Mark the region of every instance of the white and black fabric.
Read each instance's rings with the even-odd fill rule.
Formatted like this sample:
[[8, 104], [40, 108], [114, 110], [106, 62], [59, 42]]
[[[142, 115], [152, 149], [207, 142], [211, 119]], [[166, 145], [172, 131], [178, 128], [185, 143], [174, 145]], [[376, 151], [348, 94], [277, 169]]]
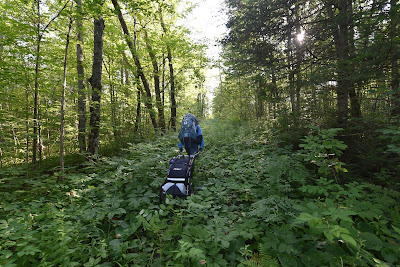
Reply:
[[190, 190], [191, 185], [190, 180], [193, 175], [194, 161], [194, 157], [184, 157], [182, 158], [177, 158], [170, 162], [171, 164], [168, 172], [168, 176], [166, 182], [162, 186], [161, 190], [167, 194], [171, 195], [175, 197], [184, 197], [189, 195], [192, 193]]

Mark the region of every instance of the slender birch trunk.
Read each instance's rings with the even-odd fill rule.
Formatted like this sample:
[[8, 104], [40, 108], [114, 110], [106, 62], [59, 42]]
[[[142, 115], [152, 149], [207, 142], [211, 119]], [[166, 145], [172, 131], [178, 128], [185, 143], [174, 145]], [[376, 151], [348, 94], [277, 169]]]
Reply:
[[[72, 26], [72, 17], [70, 17], [66, 41], [64, 60], [63, 79], [62, 91], [61, 98], [61, 110], [60, 131], [60, 174], [59, 179], [60, 181], [64, 181], [64, 139], [65, 129], [64, 125], [65, 121], [65, 95], [67, 76], [67, 69], [68, 51], [70, 40], [70, 34]], [[73, 7], [73, 1], [71, 5], [71, 11]]]

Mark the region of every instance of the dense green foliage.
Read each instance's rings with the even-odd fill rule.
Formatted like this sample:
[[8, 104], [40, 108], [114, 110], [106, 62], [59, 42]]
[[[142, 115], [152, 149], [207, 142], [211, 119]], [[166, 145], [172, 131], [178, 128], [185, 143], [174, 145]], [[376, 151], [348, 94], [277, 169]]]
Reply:
[[[174, 79], [176, 98], [175, 105], [180, 107], [176, 116], [181, 116], [185, 112], [183, 108], [196, 107], [197, 94], [205, 94], [205, 89], [198, 88], [198, 84], [203, 82], [203, 69], [207, 61], [204, 55], [204, 45], [189, 40], [189, 29], [177, 25], [176, 21], [183, 18], [192, 5], [184, 1], [145, 1], [118, 1], [125, 15], [132, 38], [135, 42], [137, 53], [150, 88], [151, 97], [145, 96], [132, 54], [129, 50], [111, 1], [82, 1], [82, 8], [78, 8], [78, 1], [7, 0], [0, 3], [0, 25], [0, 65], [0, 166], [33, 161], [33, 150], [38, 150], [37, 161], [59, 154], [60, 128], [60, 109], [64, 56], [69, 20], [72, 19], [72, 28], [68, 53], [65, 114], [65, 154], [78, 152], [78, 102], [82, 95], [85, 100], [83, 116], [87, 123], [83, 125], [84, 137], [87, 141], [89, 130], [89, 110], [94, 104], [90, 97], [92, 90], [89, 81], [93, 57], [93, 19], [102, 16], [105, 22], [103, 42], [103, 56], [100, 128], [100, 150], [111, 141], [120, 141], [129, 138], [135, 130], [138, 135], [151, 135], [153, 131], [149, 114], [157, 114], [163, 111], [167, 127], [171, 127], [171, 80]], [[77, 45], [82, 46], [84, 77], [78, 77], [77, 67]], [[159, 98], [157, 104], [161, 109], [156, 110], [156, 82], [159, 87]], [[149, 101], [153, 102], [154, 110], [149, 110], [144, 106]], [[84, 89], [78, 89], [78, 79], [83, 79]], [[158, 63], [158, 72], [153, 70], [152, 62]], [[175, 71], [172, 76], [169, 69], [170, 62], [173, 66]], [[171, 63], [167, 58], [167, 46], [172, 58]], [[187, 90], [191, 90], [193, 95], [186, 97]], [[158, 83], [154, 79], [155, 74], [159, 76]], [[166, 33], [161, 27], [162, 19]], [[37, 148], [32, 147], [37, 141]], [[149, 51], [154, 56], [152, 60]]]
[[[354, 177], [361, 182], [366, 181], [386, 186], [396, 186], [400, 172], [399, 142], [398, 135], [400, 112], [400, 74], [399, 69], [400, 53], [400, 22], [399, 1], [387, 0], [358, 1], [348, 0], [319, 1], [253, 0], [243, 1], [225, 0], [228, 32], [222, 41], [223, 49], [222, 57], [223, 73], [213, 101], [214, 116], [223, 118], [227, 117], [245, 120], [252, 119], [268, 125], [269, 131], [274, 131], [283, 142], [297, 148], [305, 136], [314, 131], [314, 137], [307, 137], [304, 148], [313, 156], [324, 153], [311, 164], [316, 164], [320, 172], [335, 176], [330, 170], [334, 164], [337, 172], [348, 171], [351, 175], [342, 177], [338, 182], [351, 181]], [[336, 135], [337, 141], [342, 141], [347, 150], [338, 149], [344, 154], [340, 162], [336, 162], [338, 153], [321, 139], [322, 132], [332, 128], [343, 128]]]
[[[392, 266], [400, 264], [400, 236], [399, 193], [370, 183], [358, 182], [336, 184], [332, 175], [306, 164], [331, 152], [347, 149], [342, 143], [334, 138], [337, 129], [330, 130], [305, 138], [301, 149], [296, 154], [263, 128], [237, 121], [226, 123], [214, 120], [202, 123], [206, 144], [205, 150], [198, 159], [194, 176], [195, 194], [187, 199], [169, 199], [163, 204], [158, 204], [158, 189], [165, 178], [169, 159], [176, 154], [176, 135], [169, 135], [155, 140], [132, 144], [119, 156], [105, 157], [96, 162], [72, 162], [77, 168], [65, 176], [65, 184], [57, 184], [56, 174], [49, 169], [39, 176], [25, 177], [24, 172], [17, 169], [6, 169], [1, 173], [0, 232], [0, 266], [202, 266], [348, 266]], [[341, 171], [342, 176], [350, 175]], [[315, 154], [319, 147], [320, 155]]]
[[[400, 182], [400, 71], [400, 8], [397, 0], [334, 0], [330, 1], [286, 0], [226, 0], [228, 33], [222, 41], [223, 47], [220, 82], [213, 100], [213, 119], [204, 120], [207, 104], [204, 71], [207, 60], [204, 56], [204, 45], [190, 41], [189, 30], [177, 23], [193, 6], [190, 1], [172, 0], [53, 1], [18, 0], [0, 2], [0, 121], [0, 266], [362, 266], [400, 266]], [[169, 160], [177, 154], [177, 126], [182, 115], [190, 111], [200, 118], [206, 146], [197, 160], [194, 175], [195, 194], [184, 199], [169, 198], [159, 204], [159, 187], [166, 178]]]
[[215, 102], [216, 114], [226, 115], [227, 111], [236, 117], [276, 120], [277, 124], [283, 126], [301, 124], [327, 124], [331, 127], [337, 123], [342, 127], [349, 121], [360, 118], [388, 123], [392, 119], [397, 122], [400, 112], [399, 106], [400, 12], [399, 1], [389, 0], [335, 0], [329, 1], [289, 0], [251, 0], [245, 1], [225, 0], [228, 17], [227, 26], [229, 31], [222, 42], [224, 48], [223, 53], [224, 76], [216, 94]]

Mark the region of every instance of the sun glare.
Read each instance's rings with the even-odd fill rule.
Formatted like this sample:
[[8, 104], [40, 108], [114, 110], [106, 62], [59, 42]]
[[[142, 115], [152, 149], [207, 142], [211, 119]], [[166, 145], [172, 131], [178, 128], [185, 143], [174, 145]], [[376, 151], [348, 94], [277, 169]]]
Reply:
[[303, 42], [303, 41], [305, 37], [305, 33], [303, 30], [301, 33], [297, 34], [296, 39], [297, 37], [297, 39], [300, 43]]

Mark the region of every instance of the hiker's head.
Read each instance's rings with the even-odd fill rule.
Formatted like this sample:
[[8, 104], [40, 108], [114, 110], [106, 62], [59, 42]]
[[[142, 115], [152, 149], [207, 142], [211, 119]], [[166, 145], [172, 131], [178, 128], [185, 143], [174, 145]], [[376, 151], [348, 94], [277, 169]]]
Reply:
[[191, 113], [187, 113], [184, 117], [185, 118], [186, 117], [190, 117], [195, 121], [196, 121], [197, 124], [198, 122], [198, 121], [196, 117], [196, 116]]

